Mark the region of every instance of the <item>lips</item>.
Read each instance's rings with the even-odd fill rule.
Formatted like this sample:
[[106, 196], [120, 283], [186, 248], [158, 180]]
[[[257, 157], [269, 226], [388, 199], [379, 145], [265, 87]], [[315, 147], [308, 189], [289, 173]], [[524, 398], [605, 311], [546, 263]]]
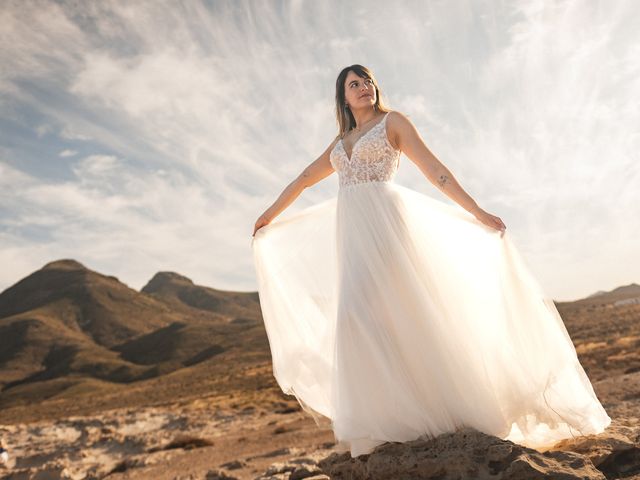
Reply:
[[370, 97], [372, 96], [369, 94], [365, 94], [363, 95], [359, 98]]

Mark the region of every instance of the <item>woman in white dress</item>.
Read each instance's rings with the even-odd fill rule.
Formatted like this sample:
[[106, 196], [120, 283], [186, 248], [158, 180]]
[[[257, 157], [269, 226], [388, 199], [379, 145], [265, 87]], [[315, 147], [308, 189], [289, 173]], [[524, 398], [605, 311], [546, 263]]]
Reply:
[[[477, 206], [448, 169], [428, 149], [411, 121], [399, 111], [390, 111], [381, 100], [379, 87], [370, 69], [353, 64], [340, 72], [336, 84], [336, 109], [339, 133], [326, 150], [283, 190], [282, 194], [255, 222], [252, 243], [261, 307], [272, 355], [274, 376], [285, 394], [293, 395], [319, 426], [330, 425], [340, 448], [357, 455], [369, 453], [383, 442], [429, 438], [466, 426], [543, 451], [564, 438], [602, 432], [611, 421], [595, 394], [552, 299], [547, 298], [511, 240], [501, 219]], [[456, 203], [452, 206], [393, 182], [401, 152], [417, 165], [426, 178]], [[338, 196], [273, 221], [305, 189], [333, 173], [338, 172]]]

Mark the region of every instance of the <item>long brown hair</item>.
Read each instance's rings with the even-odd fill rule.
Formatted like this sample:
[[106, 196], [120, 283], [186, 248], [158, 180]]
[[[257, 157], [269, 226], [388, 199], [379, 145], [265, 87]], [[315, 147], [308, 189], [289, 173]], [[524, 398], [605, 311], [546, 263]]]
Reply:
[[352, 113], [345, 103], [345, 81], [349, 71], [353, 71], [357, 75], [365, 79], [371, 79], [376, 91], [376, 101], [374, 105], [374, 110], [382, 112], [388, 112], [392, 110], [385, 105], [380, 89], [372, 71], [366, 67], [359, 64], [354, 64], [342, 69], [337, 78], [336, 83], [336, 91], [335, 96], [336, 106], [336, 114], [339, 131], [338, 137], [342, 138], [344, 134], [354, 128], [356, 125], [355, 119]]

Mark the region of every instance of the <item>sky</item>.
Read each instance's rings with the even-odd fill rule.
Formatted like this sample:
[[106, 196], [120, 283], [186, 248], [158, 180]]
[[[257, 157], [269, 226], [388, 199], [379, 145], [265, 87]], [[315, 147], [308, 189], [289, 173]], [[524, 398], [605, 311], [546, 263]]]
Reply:
[[[257, 291], [250, 241], [255, 221], [293, 179], [325, 150], [337, 133], [334, 102], [336, 77], [343, 67], [359, 63], [372, 69], [388, 105], [411, 119], [428, 147], [483, 209], [500, 217], [547, 295], [556, 300], [571, 300], [640, 280], [640, 28], [639, 1], [497, 1], [493, 0], [343, 1], [6, 1], [0, 8], [0, 292], [54, 259], [71, 258], [140, 290], [157, 271], [175, 271], [200, 284], [223, 290]], [[403, 155], [395, 182], [447, 203], [453, 202], [426, 179], [414, 163]], [[336, 173], [304, 191], [280, 216], [285, 217], [338, 194]]]

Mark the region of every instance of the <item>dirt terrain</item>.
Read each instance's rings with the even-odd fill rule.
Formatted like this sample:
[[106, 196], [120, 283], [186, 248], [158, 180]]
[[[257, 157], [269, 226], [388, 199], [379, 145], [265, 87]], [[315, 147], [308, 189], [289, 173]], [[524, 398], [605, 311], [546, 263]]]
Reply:
[[[260, 479], [333, 478], [376, 478], [376, 471], [401, 478], [457, 478], [462, 470], [496, 478], [541, 478], [530, 472], [567, 478], [640, 478], [640, 285], [632, 284], [575, 301], [555, 303], [576, 346], [580, 360], [613, 423], [602, 435], [559, 444], [556, 452], [542, 454], [483, 434], [456, 432], [442, 438], [381, 446], [372, 454], [353, 461], [336, 447], [331, 429], [318, 427], [294, 399], [282, 393], [273, 379], [269, 347], [261, 316], [257, 292], [228, 292], [193, 284], [189, 279], [173, 272], [158, 272], [140, 292], [114, 278], [89, 269], [74, 260], [65, 259], [49, 263], [0, 294], [0, 436], [10, 458], [0, 469], [0, 478], [15, 479], [46, 478]], [[436, 451], [442, 452], [437, 461], [428, 455]]]

